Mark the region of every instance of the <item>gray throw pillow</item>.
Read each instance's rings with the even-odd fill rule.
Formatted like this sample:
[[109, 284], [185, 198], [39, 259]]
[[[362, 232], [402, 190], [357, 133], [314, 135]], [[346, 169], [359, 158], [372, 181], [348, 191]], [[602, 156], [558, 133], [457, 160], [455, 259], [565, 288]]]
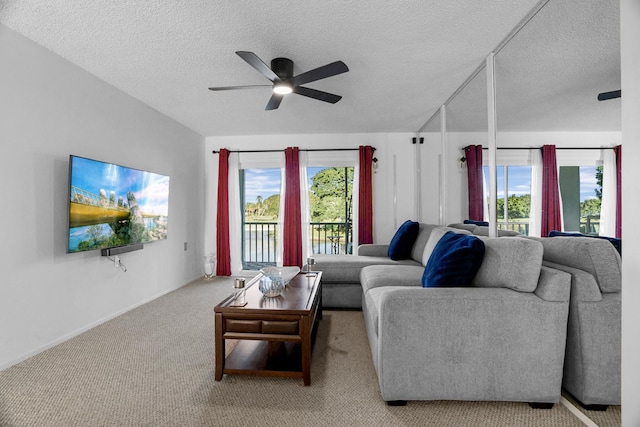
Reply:
[[469, 235], [473, 234], [466, 230], [453, 228], [449, 227], [441, 226], [440, 227], [436, 227], [432, 230], [423, 252], [421, 262], [423, 266], [426, 266], [430, 256], [439, 241], [448, 231], [452, 231], [456, 233]]

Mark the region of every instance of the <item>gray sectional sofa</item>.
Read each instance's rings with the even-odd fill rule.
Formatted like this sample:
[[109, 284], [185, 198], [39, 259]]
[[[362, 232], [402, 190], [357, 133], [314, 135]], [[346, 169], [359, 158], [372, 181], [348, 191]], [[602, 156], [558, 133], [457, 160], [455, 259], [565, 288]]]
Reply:
[[[389, 244], [366, 244], [358, 246], [357, 255], [315, 254], [316, 268], [323, 271], [323, 307], [327, 308], [348, 309], [362, 309], [362, 288], [360, 281], [360, 273], [363, 268], [370, 265], [411, 265], [424, 267], [427, 261], [422, 259], [425, 246], [432, 230], [444, 226], [420, 223], [419, 228], [419, 233], [412, 249], [410, 259], [395, 261], [388, 257]], [[480, 236], [488, 236], [488, 227], [469, 224], [456, 223], [448, 226], [443, 229]], [[520, 233], [504, 230], [499, 230], [499, 237], [518, 236]]]
[[314, 255], [316, 262], [316, 269], [323, 272], [322, 281], [322, 298], [324, 308], [353, 309], [361, 309], [362, 289], [360, 282], [360, 273], [363, 267], [374, 265], [397, 265], [420, 266], [419, 261], [412, 260], [393, 261], [386, 254], [387, 245], [361, 245], [358, 251], [359, 255], [340, 255], [318, 254]]
[[[473, 234], [479, 236], [489, 236], [489, 226], [481, 226], [473, 224], [457, 223], [452, 224], [448, 225], [448, 227], [467, 230]], [[509, 230], [497, 230], [497, 237], [506, 237], [521, 236], [521, 234], [515, 231]]]
[[[506, 238], [481, 237], [485, 245], [485, 256], [470, 288], [423, 288], [421, 279], [428, 259], [437, 241], [448, 229], [433, 224], [420, 224], [418, 236], [412, 248], [410, 259], [395, 262], [386, 256], [386, 245], [369, 245], [360, 248], [357, 256], [317, 256], [317, 268], [323, 271], [323, 305], [334, 307], [362, 308], [368, 337], [383, 399], [389, 403], [410, 400], [483, 400], [522, 401], [547, 406], [559, 401], [565, 350], [571, 279], [570, 273], [542, 265], [543, 244], [534, 240], [520, 237]], [[477, 230], [453, 229], [461, 233], [472, 233]]]
[[544, 265], [566, 272], [571, 275], [571, 293], [566, 352], [563, 377], [563, 387], [588, 409], [606, 409], [607, 405], [620, 405], [621, 398], [621, 257], [612, 244], [605, 240], [583, 237], [551, 237], [553, 238], [534, 239], [542, 243], [544, 250]]
[[[410, 259], [395, 261], [388, 257], [389, 244], [365, 244], [358, 247], [357, 255], [341, 255], [319, 254], [314, 255], [317, 269], [323, 271], [322, 284], [323, 308], [356, 309], [362, 309], [362, 287], [360, 281], [360, 272], [365, 267], [373, 265], [384, 265], [388, 266], [401, 265], [418, 266], [424, 268], [422, 257], [428, 239], [433, 229], [441, 226], [430, 224], [424, 224], [420, 223], [418, 236], [413, 246]], [[455, 231], [470, 233], [470, 231], [461, 231], [459, 229]]]

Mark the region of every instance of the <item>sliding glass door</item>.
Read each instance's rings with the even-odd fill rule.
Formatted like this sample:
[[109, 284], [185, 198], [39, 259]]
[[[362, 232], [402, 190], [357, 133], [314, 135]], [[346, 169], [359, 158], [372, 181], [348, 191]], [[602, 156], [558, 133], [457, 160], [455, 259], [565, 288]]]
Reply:
[[352, 253], [353, 231], [353, 191], [354, 167], [308, 167], [307, 172], [309, 180], [310, 231], [312, 254], [337, 254]]
[[258, 270], [265, 266], [276, 265], [277, 255], [278, 220], [280, 213], [281, 168], [257, 168], [255, 169], [240, 169], [240, 191], [242, 211], [242, 269], [247, 270]]

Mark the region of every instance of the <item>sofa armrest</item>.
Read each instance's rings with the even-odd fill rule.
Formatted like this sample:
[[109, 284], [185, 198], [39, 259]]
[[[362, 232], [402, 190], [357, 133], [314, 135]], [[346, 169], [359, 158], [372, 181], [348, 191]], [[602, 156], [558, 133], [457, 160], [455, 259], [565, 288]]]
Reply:
[[542, 266], [537, 288], [535, 290], [536, 295], [546, 301], [569, 301], [571, 292], [571, 283], [572, 279], [569, 273], [546, 266]]
[[[368, 290], [367, 311], [373, 317], [377, 308], [377, 329], [375, 359], [384, 400], [411, 399], [414, 389], [421, 400], [513, 400], [555, 402], [559, 401], [565, 347], [568, 310], [568, 301], [558, 302], [543, 300], [534, 293], [516, 291], [504, 288], [442, 288], [383, 287]], [[478, 378], [491, 378], [491, 388], [484, 382]], [[479, 380], [469, 382], [470, 378]]]
[[579, 269], [592, 275], [603, 293], [620, 292], [621, 288], [621, 257], [612, 244], [605, 240], [586, 237], [560, 237], [543, 238], [540, 240], [544, 247], [544, 261]]
[[363, 244], [358, 246], [357, 251], [357, 255], [365, 256], [384, 257], [388, 257], [389, 245], [377, 244]]
[[554, 263], [548, 261], [544, 261], [544, 266], [558, 270], [570, 275], [571, 279], [571, 300], [576, 301], [595, 302], [602, 301], [603, 295], [597, 282], [593, 275], [580, 269]]
[[[450, 316], [447, 311], [437, 306], [465, 306], [461, 312], [472, 315], [476, 309], [483, 312], [491, 313], [492, 309], [487, 307], [496, 304], [500, 306], [498, 311], [505, 309], [513, 310], [516, 305], [536, 303], [543, 304], [558, 302], [568, 305], [569, 299], [569, 292], [561, 291], [556, 291], [556, 294], [565, 294], [566, 298], [559, 301], [547, 301], [532, 292], [520, 292], [505, 288], [478, 288], [474, 287], [462, 288], [426, 288], [411, 286], [390, 286], [379, 288], [380, 296], [380, 312], [386, 312], [392, 316], [404, 305], [402, 312], [415, 320], [422, 316], [432, 316], [436, 312], [444, 316]], [[569, 284], [562, 281], [561, 287], [565, 288]], [[478, 308], [468, 306], [473, 304], [477, 304]], [[563, 273], [559, 272], [564, 278], [569, 279]], [[490, 313], [488, 318], [494, 317]], [[504, 317], [499, 317], [503, 322]]]

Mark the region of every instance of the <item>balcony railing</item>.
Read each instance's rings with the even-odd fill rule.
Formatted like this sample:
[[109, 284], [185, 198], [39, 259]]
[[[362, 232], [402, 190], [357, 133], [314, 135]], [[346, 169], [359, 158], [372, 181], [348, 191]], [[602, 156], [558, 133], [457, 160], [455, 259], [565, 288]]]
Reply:
[[242, 245], [242, 259], [243, 269], [247, 269], [256, 270], [269, 265], [276, 265], [276, 252], [278, 233], [278, 224], [273, 222], [245, 222]]
[[[588, 215], [588, 216], [580, 218], [580, 233], [591, 235], [599, 235], [600, 215]], [[498, 229], [505, 230], [510, 230], [518, 232], [524, 235], [528, 235], [529, 231], [529, 222], [504, 222], [498, 221]]]
[[[243, 269], [255, 270], [270, 265], [276, 265], [276, 252], [278, 233], [278, 222], [245, 222], [242, 245], [242, 259]], [[309, 233], [312, 245], [313, 254], [341, 254], [352, 253], [352, 230], [351, 223], [312, 222], [309, 228]]]
[[502, 222], [498, 221], [498, 230], [506, 230], [515, 231], [519, 233], [524, 235], [528, 235], [529, 231], [529, 222]]
[[580, 223], [580, 232], [584, 234], [593, 235], [599, 235], [600, 215], [588, 215], [587, 217], [581, 218]]
[[310, 224], [310, 234], [312, 246], [312, 250], [314, 254], [348, 254], [352, 253], [352, 228], [350, 223], [341, 223], [315, 222]]

